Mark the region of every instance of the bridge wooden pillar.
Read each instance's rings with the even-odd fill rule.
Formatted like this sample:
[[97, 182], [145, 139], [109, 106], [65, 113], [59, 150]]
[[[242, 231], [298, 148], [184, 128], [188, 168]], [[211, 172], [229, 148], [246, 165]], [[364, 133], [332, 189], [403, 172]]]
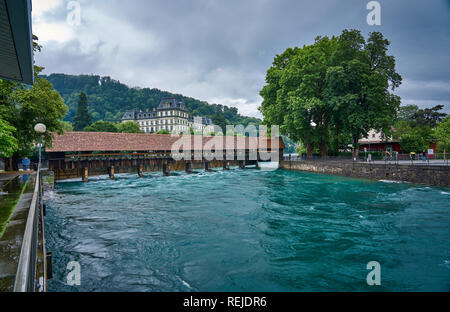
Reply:
[[206, 161], [205, 164], [205, 171], [208, 172], [212, 172], [212, 169], [210, 167], [210, 163]]
[[191, 162], [186, 162], [185, 169], [186, 172], [189, 173], [193, 173], [192, 164]]
[[171, 175], [170, 170], [170, 165], [166, 163], [163, 163], [162, 167], [163, 171], [163, 175], [165, 176], [169, 176]]
[[139, 178], [142, 178], [143, 176], [143, 165], [140, 165], [138, 169], [138, 174]]
[[82, 170], [82, 182], [87, 183], [89, 179], [89, 171], [88, 167], [84, 167]]
[[108, 171], [109, 177], [112, 181], [113, 180], [115, 179], [115, 171], [114, 166], [112, 166], [108, 168]]

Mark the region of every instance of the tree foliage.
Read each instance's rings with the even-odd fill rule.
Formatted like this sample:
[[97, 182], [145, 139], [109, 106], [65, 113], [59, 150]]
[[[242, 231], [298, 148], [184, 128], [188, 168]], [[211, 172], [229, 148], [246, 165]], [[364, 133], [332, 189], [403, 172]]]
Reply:
[[450, 148], [450, 116], [447, 116], [439, 125], [436, 129], [435, 132], [435, 137], [437, 140], [440, 149], [448, 151]]
[[228, 124], [228, 122], [224, 116], [224, 115], [218, 112], [216, 112], [212, 117], [211, 119], [214, 125], [215, 125], [219, 126], [223, 133], [224, 132], [226, 131], [226, 127]]
[[437, 106], [430, 108], [420, 109], [412, 116], [412, 120], [414, 121], [417, 126], [428, 126], [432, 128], [436, 127], [447, 115], [446, 113], [441, 112], [441, 111], [444, 107], [444, 105], [437, 105]]
[[35, 66], [35, 82], [33, 86], [29, 87], [19, 83], [0, 80], [0, 118], [6, 121], [16, 129], [13, 136], [17, 139], [18, 145], [18, 150], [30, 150], [35, 142], [37, 142], [38, 136], [34, 131], [34, 127], [37, 123], [41, 123], [45, 124], [47, 128], [47, 133], [42, 137], [49, 146], [52, 140], [51, 132], [62, 133], [64, 129], [62, 121], [66, 113], [67, 109], [59, 93], [55, 90], [50, 82], [43, 78], [36, 76], [43, 68]]
[[5, 121], [1, 119], [0, 120], [0, 157], [4, 157], [8, 158], [10, 157], [17, 151], [18, 147], [17, 140], [14, 136], [15, 128], [11, 126]]
[[123, 133], [140, 133], [142, 132], [138, 123], [131, 121], [126, 122], [117, 124], [117, 126], [118, 132]]
[[163, 129], [159, 131], [155, 134], [157, 134], [170, 135], [171, 133], [167, 130]]
[[419, 107], [416, 105], [407, 105], [405, 106], [401, 106], [399, 109], [398, 115], [398, 119], [401, 121], [410, 122], [414, 120], [414, 118], [415, 114], [419, 111]]
[[400, 140], [400, 144], [403, 151], [408, 153], [413, 152], [420, 152], [429, 148], [429, 141], [426, 141], [423, 137], [418, 134], [413, 133], [410, 133], [403, 135]]
[[[398, 118], [399, 119], [394, 126], [395, 130], [393, 134], [394, 138], [398, 139], [403, 150], [410, 152], [419, 152], [429, 148], [429, 143], [438, 140], [441, 149], [448, 145], [445, 140], [445, 131], [441, 131], [445, 128], [445, 122], [440, 123], [446, 114], [441, 112], [443, 105], [439, 105], [431, 108], [421, 109], [415, 105], [409, 105], [400, 108]], [[436, 127], [434, 134], [432, 130]]]
[[395, 70], [395, 58], [386, 54], [390, 43], [380, 32], [370, 33], [367, 42], [358, 30], [344, 30], [339, 37], [317, 37], [314, 44], [300, 48], [289, 48], [282, 54], [276, 56], [272, 66], [267, 73], [266, 84], [260, 93], [264, 100], [260, 109], [264, 116], [264, 123], [268, 125], [280, 125], [281, 133], [288, 136], [295, 141], [302, 140], [310, 155], [317, 147], [325, 157], [328, 153], [328, 149], [332, 142], [331, 137], [344, 139], [336, 145], [345, 145], [351, 142], [355, 144], [372, 129], [389, 133], [400, 105], [400, 98], [390, 93], [389, 89], [393, 90], [401, 85], [402, 78]]
[[106, 132], [115, 133], [119, 132], [118, 129], [118, 128], [115, 123], [102, 121], [98, 121], [93, 124], [89, 126], [84, 128], [83, 131], [88, 132]]
[[83, 129], [83, 131], [88, 132], [99, 132], [122, 133], [142, 133], [142, 132], [138, 123], [130, 121], [129, 122], [121, 123], [115, 123], [107, 121], [98, 121]]
[[396, 139], [400, 141], [400, 145], [403, 151], [408, 152], [420, 152], [429, 148], [430, 144], [433, 140], [433, 131], [429, 126], [417, 127], [412, 126], [411, 123], [403, 120], [397, 122], [393, 136]]
[[79, 96], [77, 110], [77, 115], [74, 117], [73, 122], [73, 127], [75, 131], [81, 131], [92, 124], [92, 118], [89, 112], [88, 107], [88, 100], [87, 95], [83, 92], [81, 92]]
[[63, 131], [66, 132], [72, 132], [74, 131], [73, 126], [70, 122], [69, 122], [63, 121], [65, 122], [62, 122], [63, 127]]

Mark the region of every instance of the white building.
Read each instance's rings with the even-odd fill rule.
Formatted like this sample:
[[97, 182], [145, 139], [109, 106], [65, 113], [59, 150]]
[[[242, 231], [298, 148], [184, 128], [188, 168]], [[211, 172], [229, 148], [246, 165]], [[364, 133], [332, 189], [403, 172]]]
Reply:
[[191, 117], [186, 108], [184, 103], [174, 98], [166, 98], [161, 101], [158, 107], [152, 111], [148, 111], [144, 112], [140, 111], [129, 111], [125, 113], [122, 119], [122, 122], [133, 121], [139, 124], [143, 133], [156, 133], [162, 130], [166, 130], [172, 133], [189, 133], [191, 128], [196, 132], [203, 132], [207, 133], [214, 132], [214, 126], [211, 119], [202, 117]]

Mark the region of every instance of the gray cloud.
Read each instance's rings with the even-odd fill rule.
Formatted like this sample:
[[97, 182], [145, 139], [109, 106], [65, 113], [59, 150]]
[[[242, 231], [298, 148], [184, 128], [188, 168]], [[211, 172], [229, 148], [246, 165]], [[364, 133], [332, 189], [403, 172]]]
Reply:
[[331, 0], [302, 1], [296, 0], [194, 0], [184, 1], [110, 0], [80, 1], [82, 22], [80, 26], [71, 29], [65, 22], [67, 14], [66, 5], [68, 1], [61, 0], [59, 4], [43, 14], [36, 24], [36, 29], [46, 30], [41, 25], [50, 24], [56, 25], [55, 34], [45, 41], [43, 52], [37, 56], [37, 62], [46, 67], [46, 73], [61, 72], [72, 74], [90, 73], [111, 76], [132, 86], [153, 87], [183, 94], [212, 102], [236, 106], [247, 115], [260, 116], [256, 109], [261, 101], [258, 93], [264, 84], [265, 73], [272, 63], [275, 54], [282, 53], [286, 48], [312, 43], [317, 35], [337, 35], [345, 28], [361, 29], [366, 36], [370, 31], [382, 31], [392, 42], [391, 53], [396, 56], [399, 71], [405, 79], [404, 85], [397, 90], [404, 103], [429, 106], [433, 103], [443, 103], [449, 111], [450, 63], [450, 7], [447, 1], [423, 1], [391, 0], [380, 1], [382, 8], [382, 26], [371, 27], [366, 24], [366, 0], [335, 1]]

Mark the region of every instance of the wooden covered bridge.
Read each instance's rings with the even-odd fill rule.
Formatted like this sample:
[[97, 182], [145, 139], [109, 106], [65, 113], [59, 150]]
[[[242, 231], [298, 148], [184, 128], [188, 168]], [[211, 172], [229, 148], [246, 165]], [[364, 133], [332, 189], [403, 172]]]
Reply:
[[136, 172], [141, 178], [144, 172], [151, 172], [160, 171], [165, 175], [170, 175], [170, 171], [183, 170], [191, 173], [195, 168], [210, 171], [214, 168], [222, 168], [226, 170], [233, 166], [244, 168], [248, 165], [254, 165], [258, 166], [260, 161], [277, 161], [282, 159], [284, 146], [282, 138], [229, 137], [179, 136], [148, 134], [74, 132], [70, 132], [63, 135], [54, 135], [53, 145], [47, 151], [49, 158], [49, 169], [54, 172], [56, 180], [80, 178], [87, 183], [89, 176], [108, 175], [114, 180], [114, 173], [125, 173]]

